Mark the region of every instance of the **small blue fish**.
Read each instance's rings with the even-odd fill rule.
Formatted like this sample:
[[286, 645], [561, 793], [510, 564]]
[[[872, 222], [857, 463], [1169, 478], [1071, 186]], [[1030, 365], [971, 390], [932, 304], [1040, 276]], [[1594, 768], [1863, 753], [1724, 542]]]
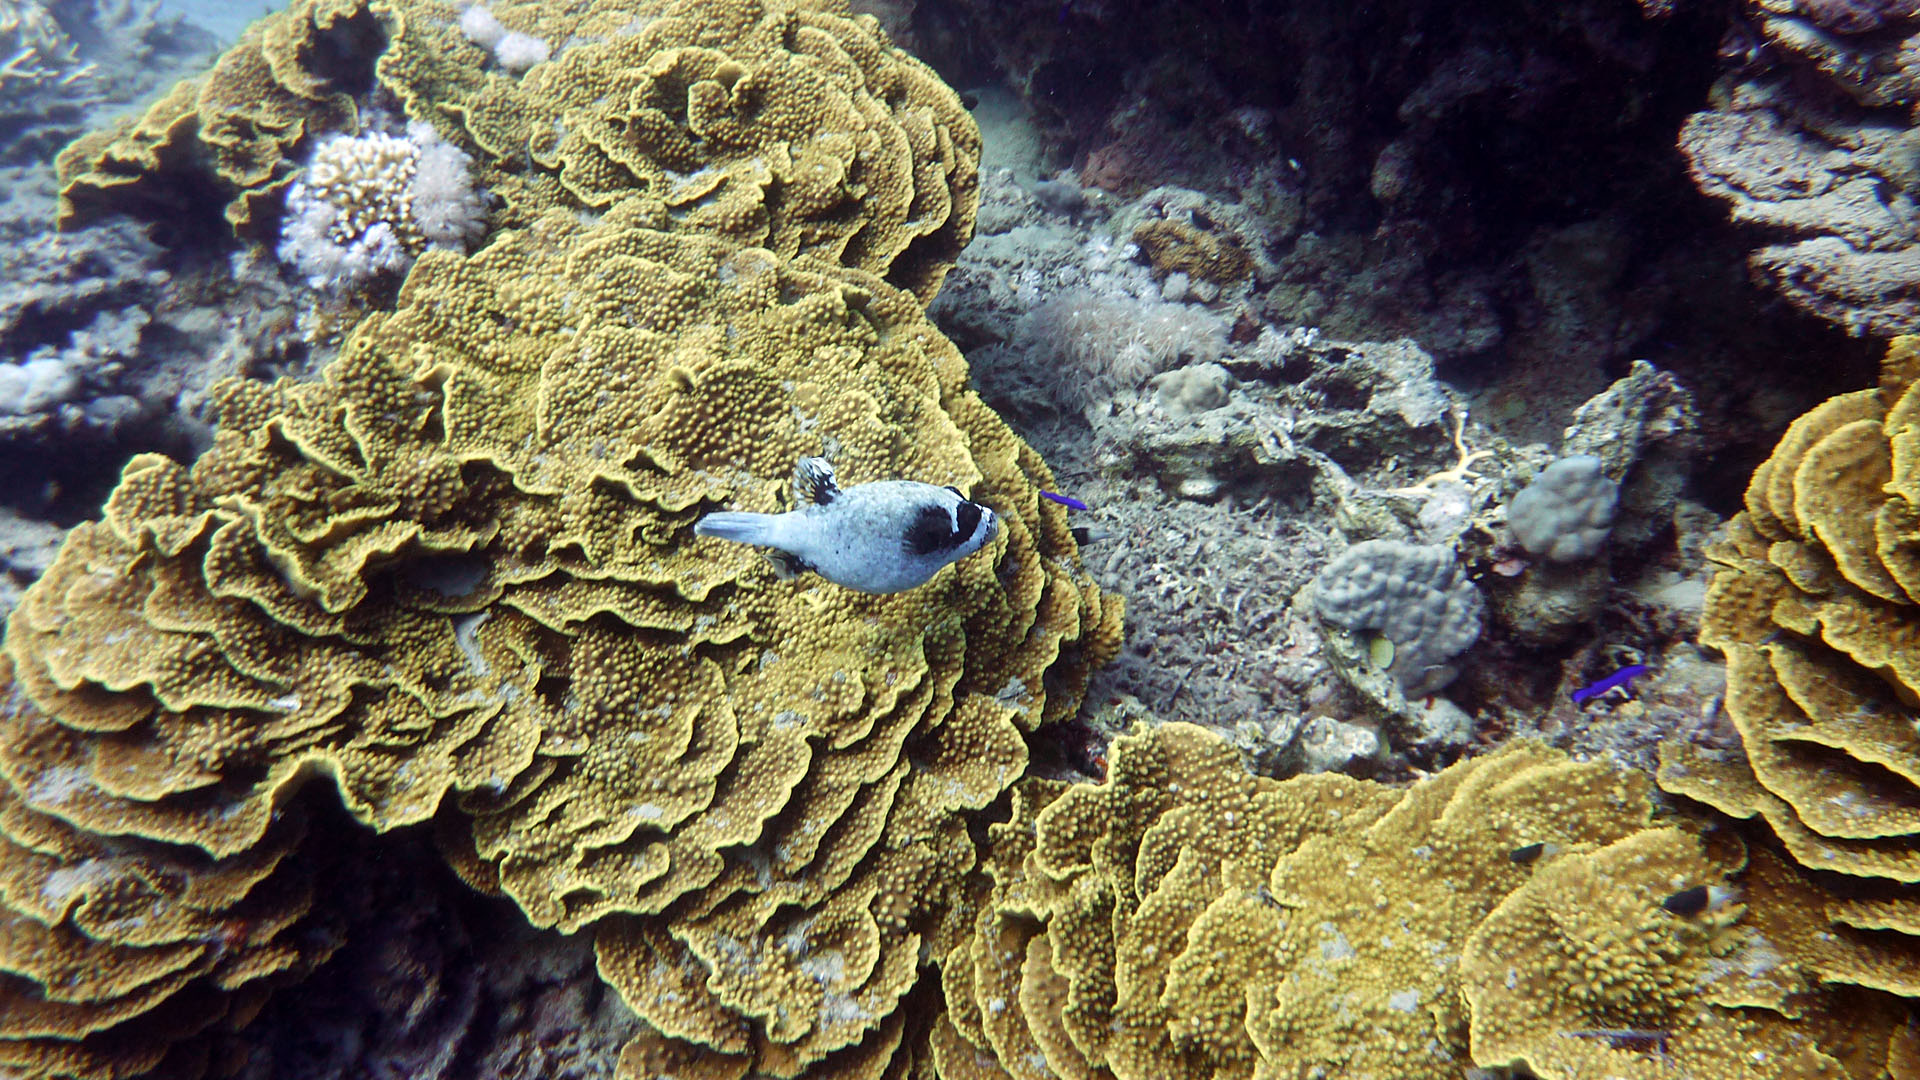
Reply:
[[1630, 664], [1590, 685], [1573, 690], [1570, 695], [1573, 703], [1580, 704], [1620, 687], [1630, 687], [1631, 680], [1650, 673], [1650, 667], [1643, 664]]
[[1081, 501], [1072, 497], [1044, 490], [1038, 493], [1044, 498], [1074, 510], [1084, 511], [1089, 509], [1088, 505]]

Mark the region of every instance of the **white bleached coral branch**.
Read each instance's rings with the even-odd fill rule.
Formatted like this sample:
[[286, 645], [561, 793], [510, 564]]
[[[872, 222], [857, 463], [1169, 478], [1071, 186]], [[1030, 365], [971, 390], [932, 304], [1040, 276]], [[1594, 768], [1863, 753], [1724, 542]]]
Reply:
[[383, 274], [403, 272], [427, 248], [462, 249], [484, 232], [488, 195], [471, 183], [468, 154], [440, 139], [430, 126], [417, 120], [408, 125], [404, 138], [375, 131], [356, 136], [332, 135], [317, 144], [304, 174], [290, 187], [278, 255], [303, 273], [316, 289], [339, 290], [361, 286]]

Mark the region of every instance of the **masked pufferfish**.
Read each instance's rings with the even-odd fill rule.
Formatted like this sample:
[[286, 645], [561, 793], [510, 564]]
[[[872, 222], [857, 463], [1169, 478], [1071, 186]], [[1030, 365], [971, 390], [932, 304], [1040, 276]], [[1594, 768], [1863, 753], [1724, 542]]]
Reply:
[[794, 478], [795, 510], [776, 514], [723, 511], [710, 512], [695, 523], [695, 534], [766, 547], [768, 557], [785, 578], [809, 570], [832, 582], [864, 593], [883, 594], [904, 591], [926, 583], [938, 570], [980, 549], [994, 536], [1000, 523], [993, 509], [966, 498], [958, 489], [913, 481], [876, 481], [839, 488], [832, 465], [823, 457], [800, 458]]

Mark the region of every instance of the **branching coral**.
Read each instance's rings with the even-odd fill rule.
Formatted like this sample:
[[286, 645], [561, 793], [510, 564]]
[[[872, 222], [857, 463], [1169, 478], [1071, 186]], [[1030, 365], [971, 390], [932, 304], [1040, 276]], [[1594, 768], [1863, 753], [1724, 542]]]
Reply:
[[402, 138], [376, 131], [358, 136], [330, 135], [316, 145], [309, 163], [289, 190], [278, 254], [303, 272], [316, 288], [352, 288], [383, 274], [403, 271], [428, 247], [462, 249], [484, 231], [487, 195], [471, 185], [468, 155], [441, 140], [429, 125], [415, 120]]
[[[77, 777], [55, 775], [25, 793], [0, 785], [0, 1066], [26, 1076], [125, 1076], [160, 1070], [162, 1074], [191, 1075], [207, 1049], [191, 1035], [245, 1021], [269, 989], [326, 958], [339, 943], [320, 928], [302, 923], [312, 902], [312, 871], [291, 855], [306, 830], [298, 812], [287, 812], [246, 852], [220, 859], [194, 847], [125, 836], [97, 835], [29, 804], [57, 806], [80, 785]], [[35, 708], [15, 686], [0, 707], [10, 729], [33, 724]], [[123, 768], [121, 788], [136, 788], [138, 778]]]
[[32, 0], [5, 0], [0, 6], [0, 78], [0, 102], [10, 107], [37, 88], [55, 82], [70, 82], [91, 73], [91, 65], [83, 65], [69, 36], [43, 4]]

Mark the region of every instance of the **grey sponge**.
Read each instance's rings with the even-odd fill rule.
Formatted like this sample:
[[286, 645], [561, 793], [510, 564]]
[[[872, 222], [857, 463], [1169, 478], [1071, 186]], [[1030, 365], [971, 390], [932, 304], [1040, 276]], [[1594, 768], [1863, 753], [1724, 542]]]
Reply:
[[1590, 455], [1573, 455], [1556, 460], [1510, 502], [1506, 516], [1520, 545], [1532, 555], [1556, 562], [1572, 562], [1597, 556], [1613, 524], [1618, 502], [1618, 485], [1604, 474], [1600, 459]]
[[1485, 605], [1476, 587], [1462, 575], [1452, 548], [1446, 545], [1418, 545], [1386, 539], [1357, 543], [1328, 565], [1315, 581], [1314, 603], [1321, 620], [1350, 631], [1375, 633], [1394, 645], [1387, 670], [1395, 675], [1406, 694], [1416, 696], [1436, 691], [1457, 674], [1448, 663], [1478, 639]]

